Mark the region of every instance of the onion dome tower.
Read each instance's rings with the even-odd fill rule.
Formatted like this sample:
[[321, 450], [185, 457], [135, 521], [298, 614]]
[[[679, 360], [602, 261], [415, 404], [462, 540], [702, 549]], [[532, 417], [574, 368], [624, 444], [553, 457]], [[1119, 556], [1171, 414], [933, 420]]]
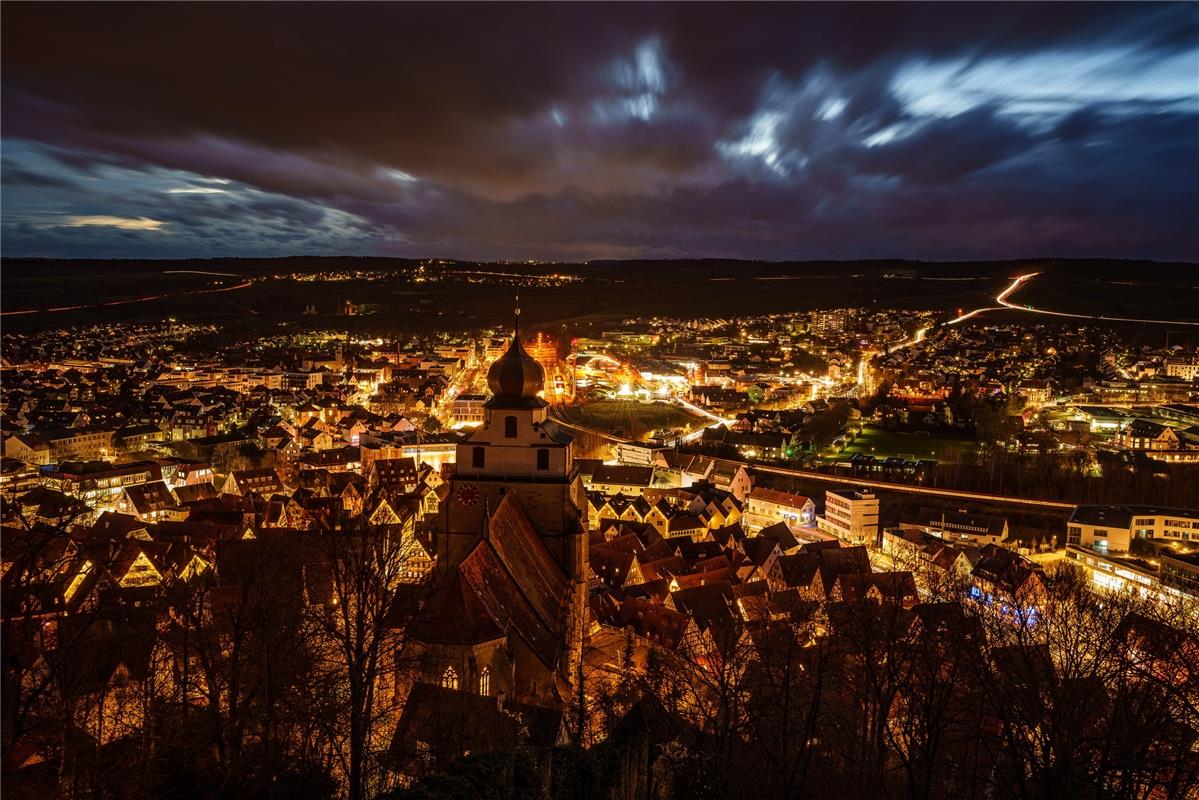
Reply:
[[519, 304], [515, 310], [516, 322], [512, 339], [506, 352], [492, 364], [488, 371], [488, 384], [493, 395], [484, 406], [493, 409], [518, 409], [543, 408], [548, 404], [537, 395], [543, 390], [545, 382], [545, 371], [541, 364], [527, 352], [521, 340], [519, 332]]
[[492, 395], [485, 403], [483, 423], [457, 444], [450, 498], [445, 505], [447, 541], [451, 545], [445, 563], [455, 563], [481, 529], [487, 509], [496, 509], [508, 492], [515, 492], [558, 563], [572, 575], [585, 568], [574, 565], [575, 536], [586, 500], [575, 464], [572, 437], [548, 420], [549, 403], [538, 395], [546, 381], [545, 369], [524, 347], [519, 334], [519, 301], [517, 303], [517, 324], [507, 350], [490, 366], [487, 376]]

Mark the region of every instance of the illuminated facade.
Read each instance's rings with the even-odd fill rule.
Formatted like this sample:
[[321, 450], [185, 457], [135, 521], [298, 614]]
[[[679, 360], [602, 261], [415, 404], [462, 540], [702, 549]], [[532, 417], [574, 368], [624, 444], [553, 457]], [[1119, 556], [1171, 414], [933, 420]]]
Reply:
[[567, 402], [574, 397], [574, 383], [571, 372], [559, 358], [554, 340], [542, 333], [538, 333], [532, 340], [523, 343], [527, 352], [542, 366], [545, 376], [543, 395], [552, 402]]
[[1170, 542], [1199, 544], [1199, 511], [1192, 509], [1158, 508], [1147, 506], [1079, 506], [1073, 512], [1067, 524], [1067, 544], [1101, 552], [1128, 552], [1134, 539], [1155, 540]]
[[843, 490], [830, 490], [826, 492], [824, 516], [817, 519], [819, 529], [851, 544], [875, 544], [878, 538], [879, 522], [879, 499], [873, 492], [848, 489]]

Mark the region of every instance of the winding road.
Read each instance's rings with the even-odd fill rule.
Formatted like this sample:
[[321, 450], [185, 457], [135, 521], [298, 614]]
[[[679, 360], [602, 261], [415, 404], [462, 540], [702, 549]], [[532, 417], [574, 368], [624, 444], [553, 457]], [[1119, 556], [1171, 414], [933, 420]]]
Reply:
[[[959, 324], [987, 312], [1009, 310], [1068, 318], [1101, 321], [1170, 325], [1199, 326], [1199, 322], [1190, 321], [1132, 318], [1097, 315], [1087, 315], [1041, 309], [1010, 302], [1009, 298], [1023, 286], [1041, 273], [1035, 272], [1018, 276], [1001, 292], [995, 298], [996, 305], [976, 308], [939, 324], [948, 326]], [[912, 337], [888, 347], [887, 352], [892, 353], [923, 341], [927, 332], [937, 326], [928, 326], [916, 330]]]
[[1027, 282], [1041, 273], [1030, 273], [1017, 277], [1009, 287], [995, 299], [1004, 308], [1046, 315], [1080, 319], [1151, 324], [1199, 326], [1199, 322], [1191, 321], [1168, 320], [1137, 318], [1114, 317], [1110, 316], [1077, 314], [1040, 309], [1025, 305], [1019, 305], [1009, 302], [1007, 298]]
[[1009, 298], [1022, 287], [1041, 273], [1035, 272], [1017, 276], [995, 299], [998, 305], [978, 308], [947, 321], [942, 324], [951, 325], [960, 323], [985, 312], [991, 311], [1010, 310], [1069, 318], [1102, 321], [1173, 325], [1199, 326], [1199, 322], [1189, 321], [1118, 317], [1099, 315], [1089, 315], [1047, 310], [1010, 302]]

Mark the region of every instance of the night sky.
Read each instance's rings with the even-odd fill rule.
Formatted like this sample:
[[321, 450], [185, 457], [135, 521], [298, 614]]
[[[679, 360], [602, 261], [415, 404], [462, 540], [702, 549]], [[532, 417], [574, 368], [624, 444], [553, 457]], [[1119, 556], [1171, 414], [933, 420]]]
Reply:
[[321, 254], [563, 259], [653, 257], [990, 259], [1047, 256], [1199, 260], [1199, 5], [589, 5], [87, 5], [8, 3], [3, 9], [3, 252], [5, 256], [142, 257]]

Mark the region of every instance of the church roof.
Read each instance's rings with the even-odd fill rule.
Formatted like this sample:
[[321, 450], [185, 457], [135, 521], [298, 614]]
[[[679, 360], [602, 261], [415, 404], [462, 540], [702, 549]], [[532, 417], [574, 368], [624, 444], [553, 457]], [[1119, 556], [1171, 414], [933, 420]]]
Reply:
[[425, 643], [473, 645], [495, 640], [502, 637], [504, 633], [479, 600], [470, 584], [463, 575], [458, 574], [451, 577], [434, 593], [422, 610], [412, 635]]
[[563, 599], [569, 589], [568, 579], [556, 563], [514, 495], [507, 494], [489, 521], [487, 537], [480, 539], [422, 611], [417, 626], [417, 638], [429, 642], [472, 644], [493, 639], [508, 631], [517, 634], [547, 667], [554, 667], [563, 639]]

